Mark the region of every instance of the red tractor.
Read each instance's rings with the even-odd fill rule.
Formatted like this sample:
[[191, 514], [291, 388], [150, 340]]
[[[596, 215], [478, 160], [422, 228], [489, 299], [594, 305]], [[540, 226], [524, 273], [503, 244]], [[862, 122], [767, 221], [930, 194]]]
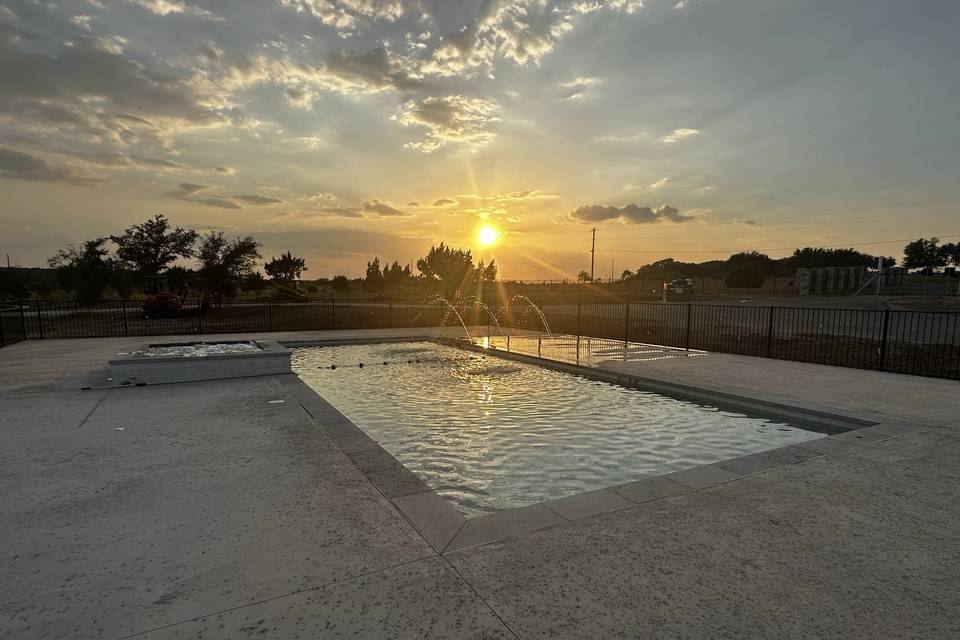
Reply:
[[189, 289], [189, 284], [183, 283], [175, 293], [172, 289], [170, 278], [166, 276], [149, 276], [144, 279], [144, 297], [142, 305], [144, 316], [150, 318], [176, 317], [182, 314]]

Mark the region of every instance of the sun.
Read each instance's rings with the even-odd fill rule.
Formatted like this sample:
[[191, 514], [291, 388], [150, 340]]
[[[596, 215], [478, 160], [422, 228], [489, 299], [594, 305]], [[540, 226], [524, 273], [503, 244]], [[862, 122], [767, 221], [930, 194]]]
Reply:
[[499, 232], [493, 227], [489, 225], [485, 225], [478, 230], [477, 234], [477, 238], [481, 246], [488, 247], [494, 244], [497, 240], [499, 236]]

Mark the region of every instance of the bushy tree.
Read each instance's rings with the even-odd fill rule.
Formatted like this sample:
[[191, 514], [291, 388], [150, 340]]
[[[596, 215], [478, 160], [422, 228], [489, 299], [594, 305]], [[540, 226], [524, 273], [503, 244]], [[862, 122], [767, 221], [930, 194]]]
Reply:
[[[877, 264], [878, 257], [860, 252], [851, 248], [841, 248], [833, 249], [807, 247], [800, 249], [796, 249], [787, 262], [791, 269], [802, 268], [842, 267], [859, 266], [873, 266]], [[894, 258], [883, 258], [885, 268], [897, 264]]]
[[439, 246], [433, 246], [425, 257], [417, 260], [417, 267], [427, 279], [438, 282], [445, 293], [454, 294], [468, 284], [474, 268], [471, 250], [454, 249], [441, 242]]
[[103, 237], [87, 241], [80, 247], [73, 245], [59, 251], [47, 261], [49, 266], [57, 270], [58, 280], [62, 289], [73, 291], [76, 299], [82, 302], [90, 302], [102, 299], [103, 292], [110, 283], [114, 266], [108, 250], [105, 246], [109, 238]]
[[765, 277], [762, 268], [756, 264], [742, 264], [731, 269], [725, 276], [725, 283], [727, 287], [736, 288], [758, 288], [763, 285]]
[[390, 265], [383, 268], [383, 279], [386, 287], [394, 287], [403, 283], [412, 278], [410, 266], [401, 266], [396, 260]]
[[223, 232], [212, 231], [201, 237], [197, 257], [200, 262], [196, 277], [201, 285], [204, 302], [212, 298], [218, 301], [224, 298], [230, 299], [235, 298], [239, 282], [249, 277], [260, 257], [259, 250], [260, 244], [251, 236], [229, 240], [225, 238]]
[[344, 275], [338, 275], [331, 279], [331, 285], [334, 290], [339, 293], [343, 293], [347, 292], [350, 288], [351, 283], [349, 279]]
[[581, 270], [578, 274], [578, 281], [583, 283], [587, 283], [592, 281], [590, 274], [584, 270]]
[[122, 234], [109, 237], [117, 246], [117, 258], [130, 264], [141, 276], [159, 274], [178, 258], [194, 257], [194, 247], [198, 238], [196, 231], [179, 227], [171, 228], [169, 222], [163, 214], [157, 214], [151, 219], [127, 228]]
[[121, 260], [112, 260], [111, 265], [110, 284], [120, 297], [125, 300], [129, 300], [132, 296], [139, 280], [137, 272], [126, 262]]
[[474, 275], [473, 275], [475, 283], [481, 284], [495, 281], [497, 276], [498, 270], [495, 260], [491, 260], [489, 264], [485, 265], [482, 260], [474, 271]]
[[384, 287], [384, 277], [381, 272], [379, 258], [374, 258], [372, 262], [368, 262], [362, 286], [365, 291], [372, 292], [381, 291]]
[[918, 268], [929, 270], [938, 267], [945, 266], [950, 256], [950, 250], [949, 245], [941, 246], [937, 237], [927, 239], [921, 238], [908, 243], [904, 248], [904, 266], [908, 268]]
[[953, 265], [960, 267], [960, 242], [956, 243], [949, 243], [942, 246], [941, 248], [944, 254]]
[[297, 257], [293, 256], [291, 252], [287, 251], [278, 258], [273, 258], [263, 266], [267, 275], [275, 281], [286, 284], [294, 284], [301, 279], [302, 272], [307, 270], [304, 258]]

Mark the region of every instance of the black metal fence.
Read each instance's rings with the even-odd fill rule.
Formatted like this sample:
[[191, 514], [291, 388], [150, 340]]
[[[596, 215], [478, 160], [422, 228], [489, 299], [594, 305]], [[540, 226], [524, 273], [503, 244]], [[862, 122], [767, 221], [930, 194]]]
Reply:
[[[615, 339], [677, 347], [936, 377], [960, 379], [960, 313], [845, 309], [825, 309], [653, 303], [598, 303], [586, 304], [544, 305], [542, 314], [552, 332]], [[505, 314], [505, 325], [534, 330], [542, 329], [543, 323], [538, 315], [519, 307]]]
[[[960, 379], [960, 313], [648, 303], [606, 303], [541, 305], [539, 309], [525, 303], [489, 311], [478, 305], [467, 305], [458, 309], [468, 325], [494, 325], [491, 312], [504, 327], [543, 330], [545, 322], [553, 333], [580, 335], [703, 350], [954, 379]], [[448, 325], [459, 323], [445, 303], [427, 304], [392, 301], [328, 300], [302, 302], [240, 301], [209, 308], [204, 314], [187, 312], [175, 318], [145, 318], [138, 304], [115, 301], [83, 305], [64, 301], [31, 301], [0, 306], [0, 346], [27, 339], [181, 335], [224, 333], [389, 328]]]

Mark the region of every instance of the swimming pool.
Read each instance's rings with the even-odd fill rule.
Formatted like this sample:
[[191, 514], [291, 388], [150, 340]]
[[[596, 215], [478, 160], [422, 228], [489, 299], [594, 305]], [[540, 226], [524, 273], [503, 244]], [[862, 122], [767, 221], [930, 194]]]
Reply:
[[291, 365], [300, 378], [436, 491], [469, 516], [486, 514], [815, 439], [824, 435], [765, 418], [745, 415], [528, 364], [429, 342], [406, 342], [294, 348]]

